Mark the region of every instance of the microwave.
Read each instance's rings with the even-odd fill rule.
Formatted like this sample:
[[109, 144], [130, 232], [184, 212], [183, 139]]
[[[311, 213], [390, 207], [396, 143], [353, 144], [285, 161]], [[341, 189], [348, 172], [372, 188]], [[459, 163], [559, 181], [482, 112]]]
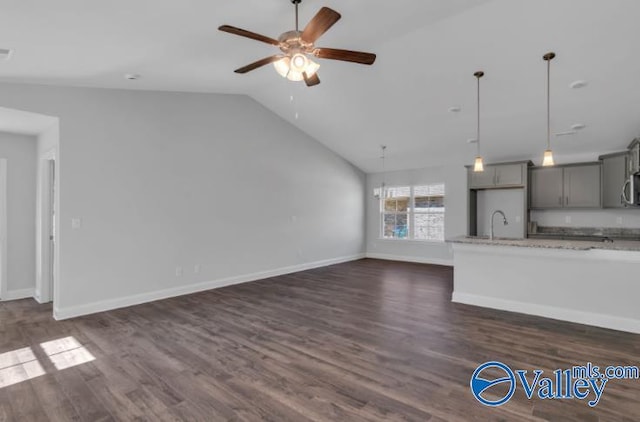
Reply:
[[640, 137], [632, 141], [628, 148], [629, 149], [628, 162], [628, 168], [627, 172], [629, 176], [640, 173]]
[[622, 189], [622, 202], [628, 205], [640, 206], [640, 172], [635, 172], [637, 173], [631, 175], [625, 182]]

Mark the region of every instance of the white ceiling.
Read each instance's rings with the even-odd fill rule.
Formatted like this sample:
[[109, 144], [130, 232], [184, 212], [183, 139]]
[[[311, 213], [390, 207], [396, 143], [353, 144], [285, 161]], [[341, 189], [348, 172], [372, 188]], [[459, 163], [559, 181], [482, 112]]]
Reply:
[[[563, 132], [576, 122], [588, 125], [576, 135], [551, 140], [559, 162], [622, 149], [640, 132], [640, 50], [637, 46], [640, 0], [418, 0], [372, 1], [304, 0], [300, 8], [302, 26], [324, 5], [338, 10], [344, 16], [317, 44], [321, 46], [377, 52], [379, 60], [371, 67], [324, 60], [319, 74], [323, 84], [310, 88], [281, 79], [269, 65], [246, 75], [235, 75], [233, 69], [275, 53], [275, 47], [217, 31], [218, 25], [229, 24], [274, 37], [293, 27], [293, 7], [288, 0], [217, 1], [213, 0], [111, 0], [105, 3], [82, 0], [0, 0], [0, 48], [14, 48], [11, 60], [0, 63], [0, 81], [99, 87], [248, 94], [367, 172], [380, 171], [380, 144], [388, 145], [387, 169], [407, 169], [447, 163], [471, 162], [476, 151], [466, 140], [475, 137], [475, 70], [487, 72], [482, 81], [482, 151], [487, 162], [532, 158], [538, 162], [545, 145], [545, 96], [546, 70], [542, 55], [551, 49], [559, 55], [552, 63], [552, 131]], [[567, 85], [578, 78], [589, 81], [589, 87], [572, 91]], [[124, 73], [139, 73], [143, 77], [136, 81], [124, 80]], [[446, 111], [453, 105], [463, 108], [457, 115]]]

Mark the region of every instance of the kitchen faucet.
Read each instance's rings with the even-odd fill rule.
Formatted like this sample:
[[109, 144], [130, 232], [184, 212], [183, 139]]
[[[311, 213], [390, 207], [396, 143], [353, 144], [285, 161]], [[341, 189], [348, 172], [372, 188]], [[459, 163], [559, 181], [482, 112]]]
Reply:
[[501, 214], [503, 218], [503, 225], [508, 225], [508, 222], [506, 216], [503, 211], [499, 210], [495, 210], [497, 211], [494, 211], [491, 217], [490, 232], [490, 240], [494, 240], [494, 218], [496, 214]]

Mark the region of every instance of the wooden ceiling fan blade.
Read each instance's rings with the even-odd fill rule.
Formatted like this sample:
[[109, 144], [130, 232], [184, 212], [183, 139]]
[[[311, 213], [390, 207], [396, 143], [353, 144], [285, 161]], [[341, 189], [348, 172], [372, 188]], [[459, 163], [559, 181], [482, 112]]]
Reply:
[[221, 31], [236, 35], [242, 36], [248, 38], [266, 43], [273, 45], [278, 46], [280, 45], [279, 41], [269, 37], [249, 31], [235, 27], [227, 25], [223, 25], [218, 28]]
[[275, 55], [257, 61], [241, 68], [235, 70], [235, 73], [243, 74], [251, 71], [263, 66], [274, 62], [281, 59], [283, 57], [280, 55]]
[[319, 84], [320, 84], [320, 80], [316, 71], [312, 76], [307, 76], [307, 72], [303, 72], [303, 76], [306, 84], [309, 87], [315, 86]]
[[316, 48], [313, 53], [316, 57], [326, 59], [345, 61], [367, 65], [371, 65], [376, 61], [376, 54], [355, 51], [326, 48]]
[[306, 26], [301, 36], [302, 40], [308, 43], [313, 43], [338, 21], [342, 16], [334, 10], [327, 7], [323, 7]]

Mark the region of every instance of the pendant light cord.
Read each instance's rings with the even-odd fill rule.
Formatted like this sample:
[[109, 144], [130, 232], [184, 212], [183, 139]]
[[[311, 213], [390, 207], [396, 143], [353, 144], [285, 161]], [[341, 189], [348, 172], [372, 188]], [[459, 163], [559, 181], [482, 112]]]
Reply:
[[480, 99], [480, 78], [484, 76], [484, 71], [478, 71], [473, 74], [477, 79], [477, 138], [476, 140], [477, 154], [478, 158], [480, 155]]
[[386, 186], [385, 181], [385, 175], [386, 171], [385, 166], [385, 155], [386, 147], [387, 146], [383, 145], [381, 146], [382, 152], [382, 181], [380, 194], [381, 198], [385, 198], [385, 193], [384, 191]]
[[550, 150], [550, 95], [550, 65], [551, 59], [550, 57], [547, 61], [547, 150]]
[[299, 32], [299, 15], [298, 8], [298, 4], [296, 1], [295, 6], [295, 12], [296, 28], [296, 32]]
[[480, 156], [480, 76], [477, 76], [477, 145], [476, 143], [477, 149], [477, 156]]

